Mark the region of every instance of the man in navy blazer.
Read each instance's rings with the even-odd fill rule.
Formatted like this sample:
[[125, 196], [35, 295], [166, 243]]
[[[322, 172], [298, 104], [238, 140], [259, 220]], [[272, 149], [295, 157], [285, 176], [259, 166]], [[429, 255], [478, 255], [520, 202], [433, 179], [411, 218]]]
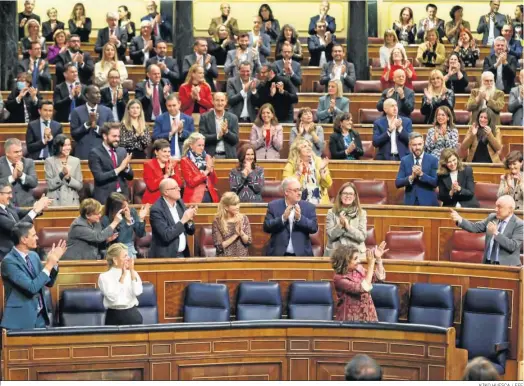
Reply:
[[62, 133], [62, 126], [59, 122], [52, 120], [54, 110], [52, 101], [48, 100], [44, 100], [40, 104], [39, 112], [40, 118], [29, 123], [26, 133], [26, 143], [28, 156], [34, 160], [44, 160], [53, 154], [53, 138]]
[[58, 263], [66, 248], [66, 243], [62, 240], [48, 253], [45, 265], [41, 262], [39, 256], [31, 250], [36, 249], [38, 239], [33, 223], [22, 222], [15, 225], [12, 230], [13, 241], [15, 245], [2, 261], [1, 268], [5, 297], [5, 303], [1, 326], [7, 329], [25, 329], [44, 328], [51, 323], [48, 315], [51, 305], [47, 303], [44, 294], [44, 287], [53, 287], [58, 274]]
[[424, 140], [422, 134], [413, 131], [410, 136], [410, 143], [411, 153], [402, 158], [395, 183], [397, 188], [405, 187], [404, 200], [405, 205], [426, 206], [439, 206], [435, 189], [437, 185], [437, 179], [438, 159], [429, 153], [424, 153]]
[[306, 201], [301, 200], [302, 190], [299, 181], [294, 177], [288, 177], [281, 183], [285, 198], [275, 200], [269, 203], [263, 226], [264, 232], [271, 234], [266, 253], [269, 256], [313, 256], [312, 246], [310, 236], [318, 231], [317, 219], [314, 205]]
[[322, 1], [319, 7], [319, 15], [314, 16], [310, 18], [310, 21], [308, 31], [309, 35], [313, 35], [317, 32], [315, 29], [318, 21], [324, 21], [327, 26], [327, 31], [332, 32], [330, 33], [335, 33], [336, 29], [336, 22], [334, 17], [327, 15], [330, 9], [330, 5], [328, 1]]
[[404, 117], [398, 115], [398, 107], [397, 102], [393, 99], [389, 98], [384, 102], [383, 107], [385, 115], [374, 122], [373, 131], [373, 137], [372, 141], [373, 145], [377, 149], [375, 157], [376, 160], [387, 160], [398, 161], [408, 153], [409, 135], [412, 131], [412, 123], [411, 119]]
[[87, 102], [83, 105], [74, 109], [71, 115], [71, 134], [76, 143], [74, 152], [76, 157], [82, 160], [88, 159], [89, 152], [94, 148], [98, 146], [102, 143], [102, 138], [100, 131], [106, 122], [114, 122], [112, 111], [105, 106], [100, 105], [101, 99], [101, 93], [99, 88], [95, 85], [91, 85], [86, 88], [85, 98]]
[[176, 158], [181, 158], [183, 145], [184, 141], [195, 131], [193, 117], [180, 112], [180, 102], [177, 95], [173, 93], [166, 98], [166, 105], [167, 111], [156, 118], [153, 131], [153, 141], [159, 139], [167, 139], [171, 145], [171, 155]]
[[277, 75], [287, 77], [291, 82], [298, 90], [302, 82], [302, 71], [300, 63], [296, 61], [292, 60], [293, 53], [293, 49], [292, 44], [286, 41], [282, 45], [281, 54], [282, 52], [282, 59], [276, 61], [275, 64], [277, 71]]

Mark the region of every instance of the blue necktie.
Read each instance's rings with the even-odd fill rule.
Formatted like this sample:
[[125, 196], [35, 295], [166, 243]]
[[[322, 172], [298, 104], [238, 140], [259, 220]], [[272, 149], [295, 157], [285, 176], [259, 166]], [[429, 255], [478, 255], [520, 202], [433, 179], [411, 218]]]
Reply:
[[[493, 235], [493, 238], [492, 247], [490, 252], [489, 259], [492, 262], [490, 263], [499, 262], [499, 244], [495, 239]], [[501, 232], [505, 221], [500, 221], [497, 230], [500, 234]]]
[[36, 59], [34, 63], [32, 75], [32, 86], [36, 88], [38, 87], [38, 75], [39, 70], [38, 65], [38, 59]]
[[71, 84], [70, 87], [70, 95], [72, 96], [70, 108], [70, 114], [76, 107], [76, 103], [75, 98], [73, 94], [73, 84]]
[[[37, 275], [33, 265], [30, 259], [29, 255], [28, 254], [25, 258], [27, 266], [28, 266], [29, 270], [33, 276], [35, 279]], [[43, 304], [42, 297], [41, 293], [38, 293], [38, 299], [39, 307], [39, 311], [44, 308]]]
[[[49, 153], [48, 148], [49, 144], [46, 144], [43, 149], [42, 155], [42, 159], [43, 157], [45, 159], [49, 157]], [[44, 128], [48, 128], [49, 126], [49, 121], [45, 120], [43, 121], [44, 125]]]

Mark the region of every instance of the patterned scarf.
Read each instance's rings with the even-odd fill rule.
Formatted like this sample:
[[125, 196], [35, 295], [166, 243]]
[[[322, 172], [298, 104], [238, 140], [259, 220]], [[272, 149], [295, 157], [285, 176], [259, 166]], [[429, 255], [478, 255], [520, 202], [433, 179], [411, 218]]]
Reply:
[[300, 179], [302, 184], [302, 195], [301, 199], [309, 202], [313, 204], [319, 204], [321, 199], [320, 192], [320, 187], [316, 177], [315, 168], [314, 158], [312, 158], [309, 163], [308, 167], [303, 167], [301, 163], [300, 167], [301, 177]]
[[198, 169], [203, 171], [206, 170], [207, 165], [206, 162], [206, 154], [205, 150], [201, 155], [197, 155], [190, 149], [189, 148], [187, 155], [188, 158], [196, 165]]

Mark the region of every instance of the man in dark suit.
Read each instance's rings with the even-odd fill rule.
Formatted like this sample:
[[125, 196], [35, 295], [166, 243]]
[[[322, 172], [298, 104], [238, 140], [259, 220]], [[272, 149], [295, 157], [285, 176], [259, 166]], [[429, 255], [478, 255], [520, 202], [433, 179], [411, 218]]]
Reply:
[[102, 144], [92, 149], [89, 154], [88, 160], [88, 164], [94, 178], [94, 187], [93, 198], [101, 203], [105, 203], [109, 195], [113, 192], [118, 192], [130, 199], [129, 189], [127, 181], [133, 180], [133, 171], [130, 165], [132, 155], [127, 153], [123, 147], [119, 147], [120, 139], [120, 124], [117, 122], [105, 124], [101, 131], [103, 140]]
[[282, 44], [281, 54], [282, 52], [282, 59], [276, 61], [275, 63], [277, 71], [277, 75], [285, 77], [289, 79], [294, 86], [298, 89], [302, 82], [302, 72], [300, 63], [296, 61], [292, 60], [293, 52], [293, 48], [291, 44], [287, 41]]
[[381, 95], [381, 99], [377, 103], [376, 110], [383, 112], [384, 110], [384, 102], [388, 99], [394, 99], [397, 103], [399, 115], [409, 118], [414, 109], [415, 99], [414, 91], [406, 87], [405, 86], [406, 76], [405, 71], [401, 69], [397, 69], [393, 74], [394, 87], [384, 90]]
[[168, 96], [166, 100], [166, 105], [167, 111], [159, 116], [155, 121], [153, 132], [153, 140], [161, 139], [165, 139], [169, 141], [171, 146], [171, 156], [180, 159], [182, 155], [183, 142], [195, 131], [193, 117], [180, 112], [180, 103], [177, 95], [173, 93]]
[[405, 205], [426, 206], [439, 206], [435, 189], [437, 185], [437, 171], [439, 162], [437, 158], [429, 153], [424, 153], [424, 140], [422, 134], [414, 132], [410, 134], [410, 144], [411, 153], [402, 158], [396, 179], [395, 184], [397, 188], [405, 187], [404, 200]]
[[437, 17], [437, 12], [438, 8], [435, 4], [429, 3], [426, 7], [427, 17], [419, 21], [417, 28], [417, 37], [420, 44], [424, 41], [424, 36], [427, 30], [432, 28], [436, 28], [439, 38], [439, 42], [443, 44], [443, 38], [445, 35], [445, 25], [444, 20]]
[[256, 118], [256, 111], [252, 101], [252, 97], [253, 93], [256, 93], [258, 82], [255, 78], [251, 78], [251, 64], [248, 62], [242, 62], [240, 66], [238, 75], [227, 80], [227, 95], [229, 103], [229, 112], [233, 114], [238, 118], [239, 122], [253, 122]]
[[172, 38], [171, 29], [171, 25], [168, 20], [163, 17], [157, 10], [157, 3], [153, 0], [149, 0], [147, 3], [147, 7], [148, 15], [141, 18], [141, 21], [148, 20], [152, 23], [153, 34], [160, 39], [171, 42]]
[[213, 104], [214, 108], [202, 115], [199, 125], [199, 131], [205, 138], [205, 150], [208, 154], [217, 158], [222, 158], [233, 159], [237, 158], [236, 150], [236, 146], [239, 140], [238, 118], [231, 113], [224, 111], [227, 104], [227, 98], [225, 94], [221, 92], [216, 92], [213, 97]]
[[285, 198], [275, 200], [269, 203], [263, 226], [264, 232], [271, 234], [266, 253], [267, 256], [313, 256], [312, 246], [310, 236], [318, 231], [317, 219], [314, 205], [301, 199], [302, 191], [299, 181], [294, 177], [288, 177], [281, 183]]
[[500, 5], [500, 0], [491, 0], [489, 4], [490, 4], [490, 12], [487, 14], [480, 17], [477, 29], [477, 33], [483, 34], [482, 43], [484, 45], [491, 45], [491, 44], [495, 38], [501, 35], [501, 31], [503, 26], [506, 22], [506, 17], [502, 14], [498, 12]]
[[374, 122], [373, 131], [373, 145], [377, 150], [375, 160], [389, 160], [398, 161], [408, 153], [409, 136], [412, 131], [412, 120], [398, 115], [398, 107], [395, 99], [386, 99], [383, 105], [385, 115]]
[[511, 90], [515, 85], [515, 77], [517, 69], [517, 61], [514, 56], [507, 54], [507, 43], [504, 37], [500, 36], [494, 39], [494, 54], [493, 54], [484, 58], [483, 71], [489, 71], [493, 73], [495, 80], [495, 84], [496, 88], [502, 91], [506, 94], [509, 94]]
[[111, 69], [108, 73], [109, 86], [100, 90], [101, 94], [101, 104], [109, 108], [111, 111], [115, 122], [121, 122], [124, 116], [126, 107], [129, 100], [129, 94], [128, 90], [122, 87], [119, 71], [115, 69]]
[[344, 59], [344, 48], [339, 44], [334, 44], [332, 48], [332, 56], [333, 60], [323, 65], [320, 80], [320, 84], [325, 86], [325, 90], [327, 91], [329, 81], [334, 80], [339, 80], [342, 84], [344, 93], [352, 92], [356, 81], [355, 68], [353, 64]]
[[318, 21], [316, 24], [315, 33], [309, 36], [307, 40], [308, 44], [308, 49], [310, 53], [310, 57], [309, 66], [318, 66], [322, 67], [326, 62], [332, 61], [332, 49], [334, 44], [336, 44], [336, 36], [330, 32], [326, 30], [326, 22]]
[[319, 15], [314, 16], [310, 18], [310, 21], [308, 31], [309, 35], [313, 35], [316, 33], [315, 29], [318, 21], [325, 22], [327, 27], [327, 31], [331, 32], [332, 34], [336, 32], [336, 22], [334, 17], [327, 15], [330, 9], [330, 5], [328, 1], [322, 1], [319, 7]]
[[68, 50], [58, 55], [55, 63], [56, 65], [56, 78], [57, 84], [64, 82], [64, 76], [65, 66], [71, 61], [78, 70], [78, 76], [82, 84], [89, 85], [92, 83], [91, 77], [92, 78], [94, 71], [94, 63], [89, 53], [85, 53], [81, 51], [81, 41], [78, 35], [73, 34], [68, 37]]
[[34, 160], [44, 160], [54, 154], [53, 147], [53, 140], [58, 134], [62, 134], [62, 125], [58, 122], [52, 120], [53, 112], [54, 111], [52, 102], [48, 100], [45, 100], [40, 103], [39, 113], [40, 115], [40, 119], [30, 122], [26, 132], [26, 143], [28, 156]]
[[293, 122], [293, 108], [295, 103], [298, 103], [298, 96], [295, 88], [289, 79], [276, 75], [277, 70], [275, 64], [266, 64], [262, 66], [260, 73], [261, 78], [264, 82], [259, 84], [257, 88], [257, 92], [252, 94], [251, 99], [254, 106], [260, 107], [266, 103], [270, 103], [275, 110], [278, 121], [282, 123], [287, 122]]
[[487, 264], [517, 266], [521, 266], [520, 253], [523, 240], [523, 222], [514, 214], [515, 206], [515, 201], [510, 195], [505, 195], [497, 198], [495, 212], [483, 220], [474, 223], [462, 218], [457, 212], [450, 208], [451, 217], [460, 228], [472, 233], [486, 233], [485, 242], [485, 249], [483, 257], [483, 264]]
[[99, 30], [97, 38], [95, 45], [95, 52], [99, 54], [101, 59], [103, 54], [103, 48], [106, 43], [110, 42], [116, 46], [119, 59], [125, 63], [125, 55], [127, 47], [127, 39], [128, 41], [127, 31], [118, 27], [118, 14], [115, 12], [108, 12], [106, 15], [106, 21], [108, 26]]
[[33, 205], [32, 210], [24, 210], [17, 206], [18, 207], [13, 206], [11, 202], [13, 197], [14, 190], [12, 184], [4, 180], [0, 180], [0, 262], [11, 249], [14, 245], [11, 237], [10, 236], [12, 230], [16, 223], [23, 222], [27, 222], [32, 223], [34, 219], [46, 209], [53, 201], [44, 195], [37, 201]]
[[76, 142], [75, 151], [75, 156], [83, 160], [88, 159], [89, 152], [95, 147], [99, 146], [102, 142], [102, 137], [100, 131], [106, 122], [114, 122], [114, 118], [110, 109], [104, 106], [100, 105], [101, 95], [99, 88], [95, 85], [91, 85], [86, 88], [85, 98], [87, 103], [79, 107], [75, 108], [71, 114], [71, 135]]
[[164, 40], [159, 40], [156, 44], [155, 49], [156, 55], [152, 57], [146, 61], [146, 68], [149, 68], [151, 64], [157, 65], [160, 69], [162, 78], [166, 79], [171, 83], [172, 87], [172, 91], [178, 90], [178, 86], [181, 80], [180, 75], [179, 68], [176, 59], [171, 57], [167, 56], [167, 44]]
[[24, 28], [27, 22], [32, 19], [37, 20], [40, 24], [40, 16], [33, 13], [35, 5], [35, 0], [24, 0], [24, 10], [18, 14], [19, 38], [20, 41], [24, 36]]
[[239, 69], [240, 63], [247, 61], [251, 64], [253, 75], [256, 75], [261, 65], [258, 51], [254, 48], [249, 48], [249, 37], [247, 33], [240, 33], [238, 40], [238, 47], [235, 49], [228, 52], [225, 64], [224, 65], [224, 70], [225, 74], [228, 79], [237, 75]]
[[512, 113], [512, 125], [517, 126], [524, 126], [523, 103], [524, 105], [524, 69], [519, 71], [520, 85], [515, 87], [510, 91], [508, 107], [508, 111]]
[[48, 63], [45, 59], [41, 59], [41, 44], [38, 42], [32, 42], [29, 52], [29, 57], [21, 60], [18, 65], [18, 72], [27, 72], [31, 77], [33, 86], [42, 91], [49, 91], [51, 87], [51, 76], [49, 72], [49, 68]]
[[51, 323], [48, 313], [53, 305], [47, 303], [44, 294], [44, 287], [53, 287], [58, 273], [58, 264], [60, 259], [65, 251], [65, 243], [62, 239], [47, 255], [46, 261], [43, 265], [40, 258], [34, 250], [37, 246], [38, 238], [33, 224], [29, 222], [24, 222], [16, 224], [12, 231], [12, 235], [15, 245], [2, 261], [1, 270], [5, 295], [5, 302], [4, 311], [0, 325], [7, 329], [23, 329], [44, 328]]
[[161, 74], [160, 67], [153, 64], [148, 67], [147, 74], [149, 79], [139, 83], [136, 85], [135, 96], [142, 104], [146, 122], [154, 122], [156, 118], [166, 111], [166, 106], [165, 104], [167, 96], [172, 92], [172, 87], [168, 80], [161, 78]]
[[65, 67], [64, 77], [65, 81], [57, 85], [54, 90], [53, 97], [53, 102], [55, 110], [55, 114], [54, 119], [59, 122], [69, 122], [71, 113], [75, 108], [85, 104], [86, 101], [84, 97], [85, 90], [85, 86], [80, 83], [78, 79], [78, 70], [73, 63], [68, 63]]
[[38, 183], [33, 159], [24, 158], [22, 152], [22, 144], [20, 140], [16, 138], [8, 138], [4, 144], [5, 156], [0, 158], [0, 181], [4, 184], [10, 184], [13, 188], [14, 197], [13, 202], [14, 205], [20, 207], [32, 206], [35, 202], [32, 190], [37, 187]]
[[193, 44], [194, 53], [184, 57], [182, 70], [183, 74], [182, 79], [185, 79], [190, 68], [193, 64], [197, 63], [204, 68], [204, 78], [211, 88], [212, 92], [216, 92], [214, 81], [218, 76], [218, 70], [215, 57], [207, 53], [208, 48], [207, 41], [202, 38], [197, 38]]
[[148, 60], [156, 55], [155, 47], [158, 40], [157, 37], [152, 35], [152, 28], [151, 21], [147, 20], [141, 21], [140, 35], [134, 37], [131, 41], [129, 50], [129, 54], [131, 59], [135, 65], [144, 65]]
[[151, 245], [148, 256], [151, 258], [180, 257], [190, 257], [187, 236], [195, 234], [195, 225], [193, 220], [198, 208], [194, 206], [186, 208], [181, 198], [180, 188], [174, 179], [169, 178], [161, 181], [159, 188], [161, 196], [150, 209], [150, 221], [152, 233]]
[[38, 118], [38, 104], [42, 98], [37, 88], [33, 87], [32, 88], [31, 77], [28, 73], [22, 72], [17, 75], [17, 81], [14, 88], [8, 96], [5, 107], [9, 113], [9, 116], [7, 120], [8, 123], [28, 123], [33, 120]]
[[[506, 51], [508, 55], [514, 56], [517, 61], [522, 58], [523, 48], [520, 40], [513, 38], [514, 34], [514, 30], [512, 25], [506, 24], [502, 27], [501, 36], [505, 38], [507, 45], [507, 51]], [[491, 56], [495, 53], [494, 46], [493, 46], [490, 51]]]

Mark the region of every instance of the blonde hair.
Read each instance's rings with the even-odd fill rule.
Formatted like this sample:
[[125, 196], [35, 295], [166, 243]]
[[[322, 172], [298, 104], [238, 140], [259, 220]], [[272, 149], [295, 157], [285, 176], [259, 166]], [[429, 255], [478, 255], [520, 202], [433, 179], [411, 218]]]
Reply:
[[38, 38], [41, 38], [42, 36], [42, 32], [40, 23], [35, 19], [32, 19], [28, 20], [24, 27], [24, 35], [25, 37], [29, 37], [29, 30], [32, 24], [36, 24], [38, 27]]
[[115, 258], [118, 258], [123, 251], [127, 252], [128, 248], [125, 244], [121, 243], [115, 243], [110, 246], [107, 250], [106, 255], [106, 260], [109, 267], [113, 267]]
[[386, 37], [389, 36], [393, 36], [394, 40], [394, 45], [398, 43], [398, 38], [396, 32], [392, 29], [387, 29], [384, 33], [383, 37], [384, 41], [384, 46], [386, 46]]
[[103, 210], [103, 207], [101, 203], [94, 199], [90, 198], [86, 199], [84, 199], [81, 203], [79, 208], [80, 214], [81, 216], [85, 218], [90, 215], [95, 214], [102, 214]]
[[337, 88], [337, 91], [335, 96], [338, 98], [343, 96], [343, 88], [342, 84], [340, 80], [331, 80], [328, 82], [328, 86], [331, 83], [335, 84]]
[[106, 57], [106, 47], [111, 46], [113, 47], [114, 51], [114, 61], [117, 62], [119, 61], [118, 56], [117, 48], [116, 47], [113, 43], [109, 42], [105, 44], [102, 49], [102, 58], [100, 62], [102, 69], [106, 68], [105, 67], [105, 64], [107, 60]]
[[[191, 84], [193, 74], [200, 68], [204, 69], [203, 68], [203, 67], [198, 64], [195, 63], [189, 68], [184, 84]], [[209, 86], [205, 80], [205, 77], [204, 79], [200, 85], [201, 85], [205, 84], [208, 88]]]
[[131, 117], [130, 116], [129, 111], [132, 106], [136, 104], [140, 106], [141, 111], [138, 120], [138, 127], [135, 128], [136, 133], [138, 136], [142, 136], [146, 129], [146, 124], [145, 119], [144, 110], [141, 103], [139, 99], [132, 99], [127, 103], [122, 121], [123, 124], [126, 130], [132, 131]]
[[392, 65], [394, 64], [393, 55], [396, 50], [397, 50], [401, 53], [402, 57], [402, 64], [404, 65], [408, 61], [406, 52], [402, 49], [399, 47], [395, 47], [391, 49], [389, 60], [390, 64]]
[[436, 28], [434, 27], [429, 29], [424, 33], [424, 41], [428, 41], [428, 35], [431, 33], [435, 33], [436, 37], [436, 42], [437, 46], [440, 42], [439, 40], [440, 38], [439, 34]]
[[188, 151], [189, 150], [191, 145], [192, 145], [196, 142], [201, 139], [205, 141], [205, 137], [201, 133], [195, 132], [193, 132], [184, 142], [182, 152], [182, 156], [186, 156]]
[[216, 217], [217, 218], [220, 232], [224, 235], [228, 233], [227, 217], [228, 219], [227, 211], [227, 207], [237, 205], [241, 202], [237, 194], [233, 192], [225, 192], [222, 196], [220, 201], [218, 205]]
[[447, 89], [445, 85], [444, 75], [443, 74], [440, 70], [436, 69], [435, 69], [430, 72], [429, 76], [428, 89], [429, 93], [433, 96], [437, 95], [435, 94], [433, 86], [431, 82], [431, 78], [436, 75], [437, 76], [442, 80], [441, 93], [443, 92], [447, 92]]
[[[295, 171], [297, 165], [299, 165], [300, 161], [300, 150], [305, 146], [309, 146], [312, 150], [312, 145], [310, 141], [305, 138], [301, 136], [298, 136], [291, 145], [290, 148], [289, 153], [288, 162], [292, 164]], [[312, 152], [312, 158], [316, 158], [314, 154]]]

